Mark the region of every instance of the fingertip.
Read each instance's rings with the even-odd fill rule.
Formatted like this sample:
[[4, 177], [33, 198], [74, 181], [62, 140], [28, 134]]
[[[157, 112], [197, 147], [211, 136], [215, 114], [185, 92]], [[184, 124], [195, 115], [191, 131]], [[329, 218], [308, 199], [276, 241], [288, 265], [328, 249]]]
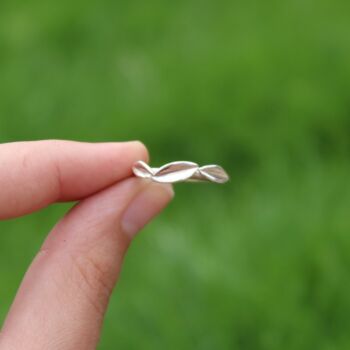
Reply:
[[149, 162], [149, 153], [147, 148], [144, 143], [138, 140], [133, 140], [135, 141], [131, 141], [127, 142], [133, 149], [135, 153], [137, 159], [135, 160], [142, 160], [146, 162]]
[[165, 208], [174, 196], [174, 191], [172, 185], [168, 184], [150, 183], [143, 188], [127, 207], [121, 220], [122, 231], [131, 238], [135, 236], [142, 228]]

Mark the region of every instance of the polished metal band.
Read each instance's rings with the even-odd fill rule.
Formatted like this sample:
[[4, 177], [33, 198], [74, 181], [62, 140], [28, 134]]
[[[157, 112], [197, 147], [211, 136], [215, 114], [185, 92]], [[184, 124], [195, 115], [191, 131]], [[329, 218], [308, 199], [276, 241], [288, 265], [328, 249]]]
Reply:
[[133, 167], [133, 172], [137, 177], [149, 179], [161, 183], [191, 182], [212, 182], [221, 184], [227, 182], [230, 178], [223, 168], [217, 165], [208, 165], [200, 167], [198, 164], [187, 161], [178, 161], [166, 164], [159, 168], [151, 168], [149, 165], [142, 161], [137, 161]]

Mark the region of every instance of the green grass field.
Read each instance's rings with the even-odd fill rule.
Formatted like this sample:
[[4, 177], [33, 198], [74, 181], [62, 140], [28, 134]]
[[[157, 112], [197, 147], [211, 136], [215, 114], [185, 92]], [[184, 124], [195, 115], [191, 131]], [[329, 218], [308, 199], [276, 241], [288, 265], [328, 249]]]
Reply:
[[[126, 260], [120, 282], [112, 298], [99, 349], [158, 349], [327, 350], [350, 349], [350, 41], [349, 2], [345, 1], [221, 1], [66, 1], [53, 2], [1, 0], [0, 5], [0, 142], [51, 138], [99, 141], [140, 139], [149, 147], [153, 166], [182, 158], [203, 164], [216, 163], [224, 165], [233, 179], [225, 186], [182, 184], [176, 186], [176, 200], [133, 243]], [[4, 318], [25, 270], [47, 233], [69, 206], [56, 205], [28, 217], [0, 223], [0, 322]]]

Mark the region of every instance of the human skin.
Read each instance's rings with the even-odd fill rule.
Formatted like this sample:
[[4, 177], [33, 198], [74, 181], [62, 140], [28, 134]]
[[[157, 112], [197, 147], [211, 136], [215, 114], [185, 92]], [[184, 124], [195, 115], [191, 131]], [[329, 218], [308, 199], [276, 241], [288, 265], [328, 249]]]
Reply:
[[42, 350], [95, 349], [98, 342], [103, 320], [111, 293], [117, 281], [124, 255], [131, 241], [140, 229], [163, 209], [173, 197], [172, 186], [153, 183], [132, 177], [131, 170], [132, 164], [138, 160], [148, 161], [148, 152], [141, 142], [109, 143], [85, 143], [52, 140], [50, 141], [18, 142], [0, 145], [0, 219], [4, 220], [28, 214], [41, 209], [55, 202], [70, 201], [78, 202], [57, 224], [50, 233], [27, 271], [1, 330], [0, 337], [0, 350]]

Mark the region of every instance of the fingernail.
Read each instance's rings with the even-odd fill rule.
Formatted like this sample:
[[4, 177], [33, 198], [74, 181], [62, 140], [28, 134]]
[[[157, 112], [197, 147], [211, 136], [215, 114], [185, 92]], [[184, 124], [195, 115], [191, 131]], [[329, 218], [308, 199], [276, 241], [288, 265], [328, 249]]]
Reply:
[[154, 183], [150, 183], [134, 198], [127, 208], [122, 218], [121, 222], [122, 230], [131, 237], [134, 237], [138, 231], [144, 227], [151, 219], [161, 212], [164, 207], [170, 202], [174, 195], [173, 189], [171, 185], [160, 184]]

